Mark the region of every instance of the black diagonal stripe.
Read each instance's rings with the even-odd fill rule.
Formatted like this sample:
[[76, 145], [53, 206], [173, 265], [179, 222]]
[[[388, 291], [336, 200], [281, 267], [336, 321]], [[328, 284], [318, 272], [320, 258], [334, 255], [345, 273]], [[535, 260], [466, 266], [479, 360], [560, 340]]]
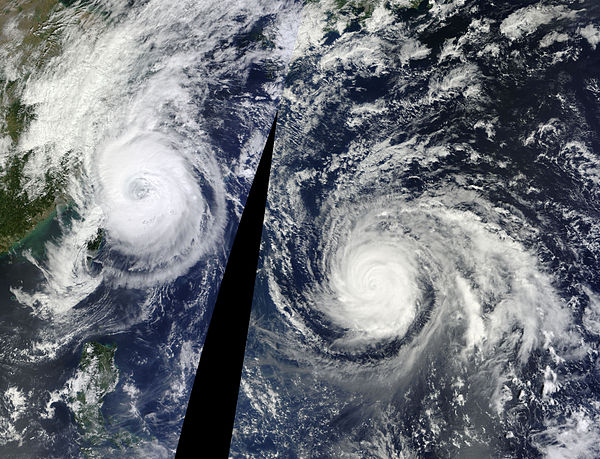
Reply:
[[251, 309], [262, 230], [271, 164], [277, 115], [274, 121], [253, 181], [230, 254], [206, 337], [177, 449], [176, 458], [228, 458], [235, 415]]

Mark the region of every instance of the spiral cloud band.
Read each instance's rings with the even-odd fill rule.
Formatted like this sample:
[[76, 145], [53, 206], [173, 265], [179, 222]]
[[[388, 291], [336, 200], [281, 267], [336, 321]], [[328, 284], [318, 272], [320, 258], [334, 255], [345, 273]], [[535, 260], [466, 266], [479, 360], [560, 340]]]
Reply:
[[[476, 356], [487, 356], [497, 362], [526, 361], [535, 347], [542, 345], [540, 333], [563, 334], [561, 323], [567, 316], [560, 299], [554, 292], [549, 276], [540, 271], [535, 258], [503, 228], [510, 227], [507, 217], [473, 193], [455, 190], [451, 193], [430, 193], [415, 199], [399, 194], [368, 198], [364, 204], [349, 204], [352, 200], [327, 203], [315, 226], [308, 230], [290, 226], [282, 234], [295, 234], [295, 256], [277, 256], [272, 261], [273, 268], [269, 284], [280, 311], [303, 336], [303, 341], [319, 358], [344, 357], [349, 364], [354, 361], [385, 362], [388, 369], [395, 368], [404, 372], [420, 353], [444, 344], [466, 362]], [[303, 280], [303, 287], [291, 287], [280, 275], [291, 272]]]
[[223, 203], [215, 202], [213, 197], [223, 193], [217, 174], [210, 174], [210, 163], [195, 167], [193, 163], [173, 140], [155, 133], [142, 133], [120, 139], [107, 145], [101, 153], [98, 168], [98, 185], [100, 189], [100, 205], [104, 212], [106, 231], [114, 254], [109, 256], [112, 263], [121, 263], [120, 268], [126, 270], [129, 276], [142, 275], [158, 278], [183, 272], [201, 256], [219, 235], [223, 225]]
[[[10, 397], [0, 400], [0, 446], [8, 457], [26, 450], [31, 457], [123, 457], [167, 457], [175, 450], [206, 331], [235, 232], [271, 124], [278, 107], [300, 16], [301, 2], [184, 0], [173, 2], [158, 0], [131, 1], [89, 0], [37, 2], [8, 6], [6, 23], [9, 28], [0, 41], [0, 56], [4, 65], [0, 77], [18, 128], [18, 141], [0, 131], [4, 176], [8, 157], [18, 165], [18, 199], [24, 206], [28, 235], [0, 264], [5, 294], [1, 301], [7, 312], [0, 324], [1, 356], [12, 371], [0, 376], [2, 386], [11, 388]], [[22, 210], [7, 207], [10, 217]]]
[[384, 338], [404, 335], [418, 312], [419, 287], [417, 282], [416, 261], [410, 252], [405, 251], [401, 243], [378, 232], [376, 228], [362, 227], [354, 231], [348, 244], [343, 247], [336, 257], [331, 270], [330, 284], [331, 290], [337, 294], [337, 301], [329, 306], [327, 311], [332, 320], [349, 331], [365, 338], [377, 337]]
[[502, 9], [485, 2], [379, 2], [370, 11], [356, 4], [325, 0], [307, 3], [280, 117], [279, 144], [268, 203], [270, 212], [255, 304], [255, 325], [251, 329], [238, 413], [234, 456], [272, 443], [282, 455], [353, 457], [599, 457], [597, 312], [599, 260], [597, 118], [600, 91], [596, 68], [598, 48], [574, 30], [590, 36], [598, 9], [590, 3], [513, 2]]

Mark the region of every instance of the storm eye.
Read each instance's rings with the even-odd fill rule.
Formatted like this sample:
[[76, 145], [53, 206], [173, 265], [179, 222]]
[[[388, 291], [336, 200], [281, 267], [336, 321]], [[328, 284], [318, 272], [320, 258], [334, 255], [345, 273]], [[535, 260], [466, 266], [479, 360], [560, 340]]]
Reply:
[[145, 178], [139, 177], [131, 181], [128, 188], [128, 196], [135, 200], [142, 200], [146, 198], [152, 192], [153, 188], [152, 183]]

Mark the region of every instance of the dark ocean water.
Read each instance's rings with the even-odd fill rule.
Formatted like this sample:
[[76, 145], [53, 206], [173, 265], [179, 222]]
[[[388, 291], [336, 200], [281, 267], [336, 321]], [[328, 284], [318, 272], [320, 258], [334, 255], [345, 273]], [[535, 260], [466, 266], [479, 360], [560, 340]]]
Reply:
[[[365, 20], [356, 9], [339, 10], [327, 3], [311, 4], [305, 8], [305, 31], [291, 66], [280, 118], [262, 257], [232, 449], [233, 457], [542, 457], [596, 457], [600, 409], [597, 362], [599, 271], [599, 187], [600, 50], [585, 31], [599, 30], [600, 10], [595, 2], [513, 2], [501, 4], [470, 1], [431, 4], [414, 11], [391, 3]], [[404, 331], [398, 309], [413, 313], [399, 295], [412, 295], [408, 281], [417, 284], [416, 316]], [[389, 291], [388, 322], [370, 314], [370, 296]]]
[[[87, 242], [78, 236], [93, 212], [94, 197], [103, 186], [96, 181], [81, 184], [92, 196], [78, 197], [0, 262], [0, 457], [10, 457], [98, 457], [173, 457], [215, 297], [255, 168], [280, 98], [281, 83], [293, 41], [298, 5], [289, 1], [274, 6], [260, 3], [224, 5], [222, 11], [209, 4], [163, 6], [165, 11], [156, 11], [156, 19], [147, 16], [148, 2], [116, 8], [121, 13], [89, 39], [91, 50], [103, 59], [103, 37], [139, 39], [139, 51], [113, 46], [124, 62], [134, 55], [134, 76], [129, 83], [130, 98], [121, 101], [119, 111], [132, 115], [126, 121], [132, 123], [150, 114], [153, 128], [171, 141], [158, 144], [162, 147], [189, 145], [180, 139], [194, 139], [187, 166], [198, 183], [199, 193], [216, 222], [216, 241], [184, 273], [154, 282], [118, 282], [133, 274], [144, 280], [144, 264], [150, 259], [140, 247], [139, 258], [121, 252], [115, 236], [107, 228], [97, 253], [87, 252]], [[90, 401], [92, 424], [77, 423], [77, 403], [82, 396], [92, 401], [96, 395], [88, 382], [99, 375], [83, 369], [80, 361], [84, 345], [92, 341], [115, 350], [116, 383], [95, 407]], [[102, 87], [108, 77], [93, 68], [84, 77]], [[93, 116], [77, 120], [82, 129], [91, 129], [103, 121]], [[179, 191], [162, 186], [157, 197], [167, 201]], [[212, 234], [198, 234], [190, 245], [210, 244]], [[217, 170], [203, 169], [207, 148]], [[136, 105], [135, 97], [147, 90], [147, 85], [156, 90]], [[94, 174], [88, 172], [73, 178], [74, 188]], [[119, 159], [110, 173], [116, 177], [127, 164]], [[152, 166], [152, 152], [147, 152], [148, 160], [136, 166], [141, 170]], [[76, 71], [77, 60], [63, 63], [67, 71]], [[177, 226], [171, 240], [163, 242], [177, 249]], [[144, 27], [159, 20], [149, 37], [144, 34]], [[158, 107], [145, 107], [144, 102], [156, 97]], [[91, 153], [97, 161], [105, 140]], [[160, 164], [166, 177], [174, 165]], [[199, 208], [182, 210], [191, 219]], [[109, 87], [99, 107], [113, 96]], [[60, 285], [63, 274], [74, 283]], [[125, 123], [118, 132], [136, 129]], [[56, 253], [69, 253], [65, 259], [56, 259]], [[189, 184], [164, 181], [173, 187]], [[220, 177], [206, 177], [207, 170], [214, 172]], [[94, 417], [96, 406], [100, 411], [99, 423]], [[52, 73], [37, 76], [51, 81]], [[73, 236], [79, 245], [69, 249]], [[94, 140], [87, 137], [82, 150]], [[55, 127], [60, 132], [70, 122]], [[73, 36], [74, 47], [81, 37]], [[83, 152], [77, 161], [86, 161]], [[177, 99], [183, 92], [188, 99]]]

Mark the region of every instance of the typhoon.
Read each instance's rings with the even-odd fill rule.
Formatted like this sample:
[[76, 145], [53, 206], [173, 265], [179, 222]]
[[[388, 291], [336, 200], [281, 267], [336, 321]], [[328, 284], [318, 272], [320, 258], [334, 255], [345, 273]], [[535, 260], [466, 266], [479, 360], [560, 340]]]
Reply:
[[598, 378], [599, 232], [600, 102], [598, 71], [600, 63], [600, 12], [594, 2], [521, 1], [498, 4], [480, 1], [319, 1], [306, 4], [281, 109], [262, 253], [231, 454], [256, 457], [598, 457], [600, 408]]
[[183, 139], [169, 139], [151, 132], [143, 132], [118, 140], [106, 146], [98, 160], [97, 186], [100, 197], [99, 203], [103, 219], [102, 224], [112, 250], [102, 261], [106, 274], [110, 271], [117, 282], [122, 281], [129, 283], [168, 281], [184, 273], [215, 245], [223, 236], [224, 218], [224, 186], [215, 158], [188, 142], [187, 149]]
[[[365, 346], [372, 349], [385, 345], [399, 351], [404, 344], [418, 347], [425, 344], [434, 348], [456, 345], [463, 353], [478, 352], [483, 359], [487, 350], [495, 352], [500, 344], [518, 355], [510, 357], [526, 356], [537, 341], [536, 331], [548, 314], [552, 316], [545, 325], [551, 333], [554, 322], [564, 318], [550, 283], [536, 268], [535, 261], [496, 224], [484, 222], [476, 212], [460, 210], [467, 204], [501, 222], [501, 218], [477, 199], [476, 194], [450, 189], [409, 202], [399, 196], [383, 196], [353, 210], [346, 209], [343, 216], [330, 209], [325, 214], [338, 217], [324, 224], [328, 234], [326, 246], [315, 248], [323, 255], [314, 271], [322, 273], [329, 282], [317, 288], [317, 294], [311, 294], [306, 302], [317, 310], [305, 314], [321, 315], [338, 332], [330, 338], [332, 348], [345, 349], [352, 355]], [[410, 369], [415, 349], [411, 349], [406, 359], [402, 361], [404, 372]], [[509, 332], [514, 326], [522, 330], [517, 340], [512, 340]], [[456, 202], [448, 201], [448, 194], [461, 198]], [[420, 343], [419, 334], [427, 338]], [[383, 351], [382, 357], [393, 355]]]
[[0, 309], [0, 457], [173, 457], [216, 292], [259, 156], [276, 111], [298, 21], [298, 2], [120, 1], [37, 1], [2, 4], [0, 50], [2, 98], [0, 207]]

